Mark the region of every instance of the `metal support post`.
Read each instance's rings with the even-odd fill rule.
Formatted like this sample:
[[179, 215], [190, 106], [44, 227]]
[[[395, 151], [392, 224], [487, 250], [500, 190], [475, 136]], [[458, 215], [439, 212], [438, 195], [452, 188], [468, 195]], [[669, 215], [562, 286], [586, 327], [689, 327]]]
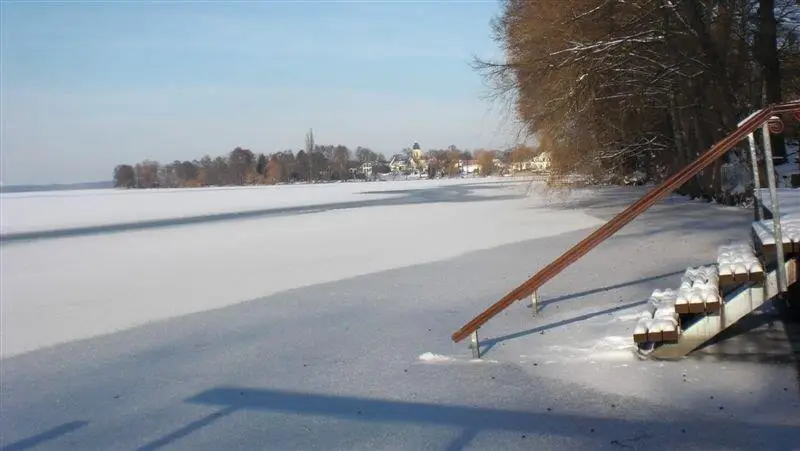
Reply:
[[532, 305], [531, 305], [533, 317], [537, 315], [539, 310], [539, 299], [538, 290], [535, 290], [531, 296], [531, 301]]
[[760, 191], [761, 185], [757, 155], [756, 143], [754, 133], [748, 134], [748, 141], [750, 149], [750, 156], [753, 173], [754, 191], [754, 206], [756, 211], [755, 215], [755, 219], [759, 221], [764, 221], [763, 202]]
[[767, 122], [762, 127], [762, 137], [763, 141], [767, 180], [771, 198], [771, 210], [773, 218], [773, 227], [776, 249], [777, 271], [776, 275], [779, 294], [788, 291], [787, 282], [780, 216], [779, 205], [771, 145], [769, 127]]
[[480, 349], [479, 344], [478, 331], [476, 330], [470, 335], [470, 344], [469, 346], [472, 350], [472, 354], [474, 359], [480, 359], [481, 357]]

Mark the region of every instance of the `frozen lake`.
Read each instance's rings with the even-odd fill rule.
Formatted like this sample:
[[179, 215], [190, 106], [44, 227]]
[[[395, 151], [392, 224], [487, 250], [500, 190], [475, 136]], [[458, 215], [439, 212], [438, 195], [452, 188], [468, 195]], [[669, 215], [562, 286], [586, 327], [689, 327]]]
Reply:
[[[32, 230], [58, 230], [80, 224], [84, 226], [116, 225], [115, 234], [103, 230], [78, 236], [9, 243], [0, 248], [2, 260], [2, 314], [5, 322], [2, 333], [2, 356], [8, 356], [63, 342], [116, 331], [150, 321], [218, 308], [291, 289], [448, 258], [473, 251], [540, 237], [546, 237], [598, 224], [599, 220], [578, 211], [554, 211], [533, 216], [526, 208], [531, 201], [523, 197], [524, 187], [502, 180], [471, 182], [458, 180], [428, 183], [416, 182], [264, 187], [235, 189], [144, 191], [97, 191], [14, 196], [4, 214], [9, 223], [24, 224]], [[259, 211], [256, 215], [222, 221], [205, 219], [209, 213]], [[155, 225], [128, 231], [124, 228], [145, 220], [161, 220]], [[191, 217], [197, 221], [188, 226], [172, 226], [170, 219]], [[209, 211], [201, 211], [203, 198], [209, 197]], [[24, 206], [26, 201], [35, 206], [29, 209]]]
[[630, 335], [638, 307], [654, 288], [674, 287], [686, 266], [714, 261], [716, 246], [747, 236], [750, 212], [669, 199], [542, 288], [543, 310], [535, 319], [524, 302], [515, 305], [482, 329], [486, 354], [483, 362], [472, 362], [466, 344], [452, 344], [449, 334], [643, 193], [639, 188], [579, 191], [566, 198], [546, 198], [509, 178], [161, 191], [42, 193], [2, 196], [3, 234], [39, 233], [41, 239], [4, 242], [0, 248], [2, 288], [2, 417], [0, 445], [13, 449], [231, 449], [617, 449], [621, 447], [656, 449], [789, 449], [800, 441], [800, 426], [795, 367], [738, 361], [712, 362], [694, 359], [671, 363], [641, 362], [632, 359]]

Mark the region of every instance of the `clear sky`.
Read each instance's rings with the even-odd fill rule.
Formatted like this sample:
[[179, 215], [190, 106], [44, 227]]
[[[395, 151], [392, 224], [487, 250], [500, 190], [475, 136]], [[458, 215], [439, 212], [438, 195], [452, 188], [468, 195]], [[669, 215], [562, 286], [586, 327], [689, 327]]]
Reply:
[[114, 166], [149, 158], [163, 162], [221, 155], [239, 145], [263, 153], [302, 148], [306, 131], [313, 126], [317, 143], [367, 146], [388, 156], [418, 140], [424, 148], [443, 148], [453, 143], [461, 148], [504, 147], [512, 142], [511, 126], [502, 106], [485, 100], [487, 89], [481, 77], [470, 66], [472, 56], [497, 57], [501, 51], [491, 39], [490, 20], [500, 11], [497, 1], [375, 2], [196, 1], [192, 2], [12, 2], [2, 1], [1, 39], [2, 177], [3, 184], [55, 183], [109, 180]]

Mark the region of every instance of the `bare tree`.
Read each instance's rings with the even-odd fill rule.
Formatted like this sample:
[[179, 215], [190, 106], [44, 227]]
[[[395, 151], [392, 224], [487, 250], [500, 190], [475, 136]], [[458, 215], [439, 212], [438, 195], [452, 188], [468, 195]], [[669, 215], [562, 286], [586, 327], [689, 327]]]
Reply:
[[[774, 41], [754, 45], [760, 29], [754, 16], [761, 0], [629, 0], [577, 0], [543, 1], [507, 0], [493, 27], [495, 39], [504, 47], [507, 56], [502, 62], [477, 60], [475, 66], [493, 83], [495, 96], [513, 105], [529, 136], [536, 135], [542, 149], [550, 153], [554, 178], [575, 172], [618, 181], [637, 170], [656, 180], [683, 166], [735, 127], [738, 120], [753, 108], [753, 90], [761, 85], [757, 54], [771, 54], [776, 47]], [[683, 189], [710, 198], [722, 198], [721, 161]], [[761, 15], [769, 19], [765, 5]], [[778, 62], [787, 56], [778, 52]], [[767, 72], [781, 73], [773, 66]]]
[[131, 165], [123, 164], [115, 167], [113, 174], [113, 179], [114, 187], [125, 188], [136, 188], [136, 174], [134, 169]]
[[475, 151], [476, 155], [477, 163], [480, 168], [480, 175], [485, 176], [491, 175], [494, 171], [494, 162], [495, 154], [491, 151], [482, 150], [480, 151]]
[[136, 175], [137, 185], [138, 188], [153, 188], [158, 186], [158, 181], [159, 163], [151, 160], [145, 160], [135, 166]]
[[347, 147], [342, 145], [338, 145], [334, 147], [332, 155], [332, 162], [335, 170], [338, 176], [337, 178], [341, 180], [349, 178], [348, 169], [348, 162], [350, 161], [351, 153]]
[[315, 150], [315, 143], [314, 138], [313, 129], [309, 129], [305, 139], [305, 153], [308, 157], [308, 166], [309, 182], [313, 182], [316, 178], [315, 167], [314, 162], [314, 158], [313, 154]]
[[236, 147], [229, 155], [228, 161], [228, 165], [231, 172], [231, 176], [237, 185], [244, 185], [249, 177], [254, 171], [255, 155], [248, 149], [244, 149], [240, 147]]

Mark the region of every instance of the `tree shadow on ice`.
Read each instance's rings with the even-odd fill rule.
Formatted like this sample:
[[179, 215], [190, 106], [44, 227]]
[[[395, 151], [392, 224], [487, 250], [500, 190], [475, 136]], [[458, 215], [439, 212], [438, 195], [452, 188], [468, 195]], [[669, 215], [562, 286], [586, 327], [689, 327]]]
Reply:
[[88, 421], [73, 421], [55, 427], [48, 430], [24, 439], [12, 443], [7, 445], [2, 448], [5, 451], [21, 451], [31, 449], [49, 441], [57, 439], [67, 434], [71, 433], [88, 425]]
[[522, 198], [525, 194], [517, 193], [492, 194], [480, 195], [479, 191], [488, 192], [505, 189], [505, 185], [475, 184], [437, 187], [433, 188], [389, 191], [371, 191], [359, 193], [363, 195], [398, 195], [396, 197], [329, 203], [325, 204], [270, 208], [246, 211], [150, 220], [113, 224], [77, 227], [54, 230], [23, 232], [0, 235], [0, 244], [25, 241], [115, 233], [238, 220], [322, 213], [327, 211], [375, 207], [398, 206], [443, 203], [457, 203], [508, 200]]
[[[397, 427], [422, 425], [436, 427], [458, 428], [453, 438], [442, 441], [440, 450], [461, 450], [482, 432], [489, 431], [590, 439], [597, 445], [610, 444], [622, 447], [657, 447], [668, 442], [671, 448], [676, 446], [737, 448], [742, 445], [741, 437], [769, 437], [773, 450], [790, 449], [799, 434], [790, 425], [750, 424], [733, 419], [703, 418], [700, 422], [687, 419], [685, 414], [666, 411], [657, 419], [625, 419], [608, 416], [594, 417], [565, 413], [538, 411], [521, 411], [469, 406], [449, 405], [310, 393], [275, 389], [259, 389], [240, 387], [218, 387], [200, 393], [186, 400], [190, 404], [203, 405], [219, 409], [139, 448], [138, 451], [155, 451], [173, 443], [219, 420], [242, 411], [284, 414], [294, 417], [305, 434], [323, 417], [346, 421], [336, 426], [336, 431], [352, 446], [353, 438], [364, 434], [365, 429], [357, 427], [357, 423], [388, 424]], [[264, 428], [259, 428], [257, 443], [269, 442], [269, 432]], [[336, 436], [326, 435], [326, 446], [337, 447]], [[309, 416], [308, 425], [303, 424], [302, 416]]]

